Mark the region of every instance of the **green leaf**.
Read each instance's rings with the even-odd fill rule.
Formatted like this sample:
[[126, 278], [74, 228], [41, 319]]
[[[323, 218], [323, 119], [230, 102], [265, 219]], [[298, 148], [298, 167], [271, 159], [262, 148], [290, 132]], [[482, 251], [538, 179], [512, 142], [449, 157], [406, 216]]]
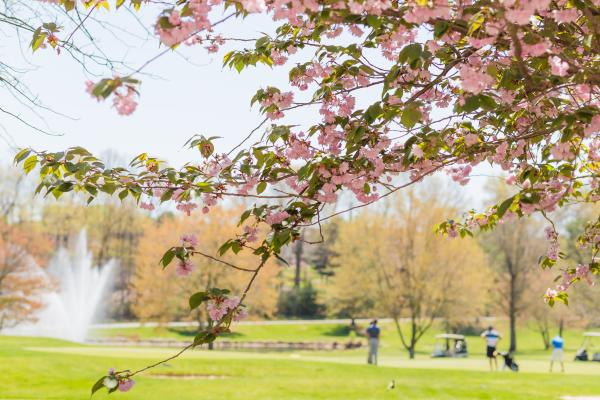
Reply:
[[238, 225], [239, 226], [244, 223], [247, 218], [251, 215], [252, 210], [247, 210], [243, 212], [240, 218], [240, 221]]
[[435, 38], [440, 38], [448, 31], [449, 27], [449, 25], [447, 21], [437, 21], [434, 26], [434, 34]]
[[26, 174], [30, 172], [36, 167], [38, 160], [36, 155], [30, 155], [25, 161], [23, 167]]
[[193, 310], [198, 307], [205, 301], [207, 301], [210, 297], [208, 293], [206, 292], [198, 292], [190, 296], [189, 301], [190, 310]]
[[232, 244], [232, 242], [230, 241], [228, 241], [222, 245], [219, 249], [218, 252], [220, 256], [223, 256], [230, 248]]
[[261, 181], [257, 186], [256, 190], [257, 194], [261, 194], [266, 189], [267, 185], [268, 184], [264, 181]]
[[104, 379], [108, 376], [102, 376], [93, 386], [91, 390], [91, 395], [92, 395], [97, 391], [104, 387], [104, 383], [103, 385]]
[[480, 105], [480, 97], [478, 96], [471, 96], [466, 98], [464, 103], [461, 108], [463, 112], [465, 112], [469, 113], [474, 111], [478, 109]]
[[15, 155], [14, 160], [15, 164], [17, 164], [24, 160], [24, 159], [28, 157], [31, 152], [31, 150], [26, 148], [20, 151]]
[[399, 55], [399, 61], [402, 63], [411, 63], [420, 57], [422, 53], [422, 49], [420, 43], [413, 43], [404, 47], [401, 51]]
[[160, 261], [160, 262], [164, 269], [165, 268], [170, 264], [174, 257], [176, 252], [175, 249], [176, 248], [171, 248], [164, 254]]
[[111, 195], [116, 191], [117, 187], [114, 183], [108, 182], [101, 186], [101, 190], [106, 193]]
[[370, 106], [366, 111], [367, 116], [369, 117], [368, 120], [371, 121], [375, 121], [382, 113], [381, 103], [377, 102]]
[[501, 203], [497, 210], [497, 214], [498, 218], [502, 218], [502, 217], [506, 212], [508, 209], [512, 204], [514, 200], [514, 196], [507, 199]]
[[415, 126], [417, 122], [421, 120], [422, 116], [420, 110], [415, 107], [407, 107], [402, 111], [401, 121], [402, 125], [409, 129]]
[[41, 26], [34, 31], [34, 32], [31, 43], [30, 44], [31, 48], [34, 53], [44, 42], [47, 36], [47, 33], [41, 31]]
[[485, 20], [485, 18], [484, 14], [480, 11], [481, 12], [478, 12], [472, 16], [469, 22], [469, 27], [467, 35], [471, 36], [473, 33], [481, 27]]

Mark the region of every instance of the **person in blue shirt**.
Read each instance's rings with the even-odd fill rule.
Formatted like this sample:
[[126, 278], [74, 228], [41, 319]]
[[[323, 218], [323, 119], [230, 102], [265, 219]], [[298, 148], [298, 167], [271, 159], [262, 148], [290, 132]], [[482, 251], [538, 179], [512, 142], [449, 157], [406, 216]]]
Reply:
[[369, 326], [366, 331], [368, 339], [368, 364], [378, 365], [377, 364], [378, 349], [379, 343], [380, 329], [377, 325], [377, 320], [373, 320]]
[[561, 367], [561, 371], [564, 372], [564, 364], [563, 360], [564, 356], [564, 340], [560, 335], [556, 335], [551, 342], [553, 350], [552, 353], [550, 365], [550, 372], [552, 372], [554, 362], [560, 362]]

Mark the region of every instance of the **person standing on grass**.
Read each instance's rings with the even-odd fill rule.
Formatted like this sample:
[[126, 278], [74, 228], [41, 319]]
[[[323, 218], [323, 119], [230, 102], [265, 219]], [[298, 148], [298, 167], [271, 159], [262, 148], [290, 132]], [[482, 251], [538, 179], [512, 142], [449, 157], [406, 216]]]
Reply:
[[550, 372], [552, 372], [554, 362], [560, 362], [561, 367], [561, 371], [564, 372], [564, 364], [563, 360], [564, 352], [563, 348], [564, 346], [564, 340], [560, 335], [556, 335], [551, 342], [553, 348], [550, 365]]
[[377, 365], [378, 348], [379, 344], [380, 329], [377, 325], [377, 320], [373, 320], [369, 326], [366, 331], [368, 339], [368, 364], [372, 364]]
[[498, 365], [496, 355], [496, 348], [499, 341], [502, 337], [492, 326], [489, 326], [480, 336], [485, 339], [486, 343], [486, 355], [489, 361], [490, 369], [491, 371], [498, 370]]

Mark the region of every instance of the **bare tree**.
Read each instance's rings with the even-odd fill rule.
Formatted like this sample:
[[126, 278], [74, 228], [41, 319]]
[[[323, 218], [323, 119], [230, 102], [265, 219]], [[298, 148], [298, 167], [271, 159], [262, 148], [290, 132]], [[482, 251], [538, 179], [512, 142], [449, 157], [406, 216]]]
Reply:
[[496, 303], [509, 320], [509, 330], [510, 340], [509, 351], [514, 352], [517, 348], [517, 319], [526, 309], [528, 305], [528, 290], [533, 279], [538, 271], [538, 257], [544, 250], [543, 240], [540, 235], [540, 225], [533, 220], [515, 220], [501, 224], [494, 232], [484, 235], [482, 239], [483, 246], [489, 254], [495, 273], [495, 291]]
[[335, 249], [339, 256], [335, 258], [341, 272], [333, 277], [332, 282], [337, 288], [337, 301], [343, 301], [350, 306], [363, 306], [372, 304], [372, 312], [378, 312], [393, 318], [400, 339], [410, 358], [414, 358], [417, 344], [437, 319], [473, 314], [472, 308], [484, 304], [486, 267], [484, 254], [475, 241], [470, 239], [454, 240], [435, 234], [433, 230], [434, 224], [454, 211], [434, 192], [414, 191], [407, 192], [383, 214], [364, 213], [340, 225], [339, 244]]

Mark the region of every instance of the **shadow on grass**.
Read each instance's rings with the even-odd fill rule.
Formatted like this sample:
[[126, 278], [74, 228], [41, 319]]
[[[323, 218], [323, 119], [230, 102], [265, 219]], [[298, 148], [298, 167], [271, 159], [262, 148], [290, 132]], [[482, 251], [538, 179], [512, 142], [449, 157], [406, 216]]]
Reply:
[[[337, 337], [350, 337], [352, 330], [351, 325], [342, 324], [338, 324], [333, 326], [328, 330], [322, 333], [326, 336]], [[363, 328], [357, 326], [355, 328], [357, 337], [362, 336], [361, 333], [363, 330]]]
[[[169, 327], [166, 329], [170, 332], [186, 338], [191, 338], [195, 337], [198, 333], [198, 329], [196, 328]], [[227, 338], [240, 338], [246, 335], [236, 332], [231, 332], [229, 333], [222, 333], [220, 336]]]

